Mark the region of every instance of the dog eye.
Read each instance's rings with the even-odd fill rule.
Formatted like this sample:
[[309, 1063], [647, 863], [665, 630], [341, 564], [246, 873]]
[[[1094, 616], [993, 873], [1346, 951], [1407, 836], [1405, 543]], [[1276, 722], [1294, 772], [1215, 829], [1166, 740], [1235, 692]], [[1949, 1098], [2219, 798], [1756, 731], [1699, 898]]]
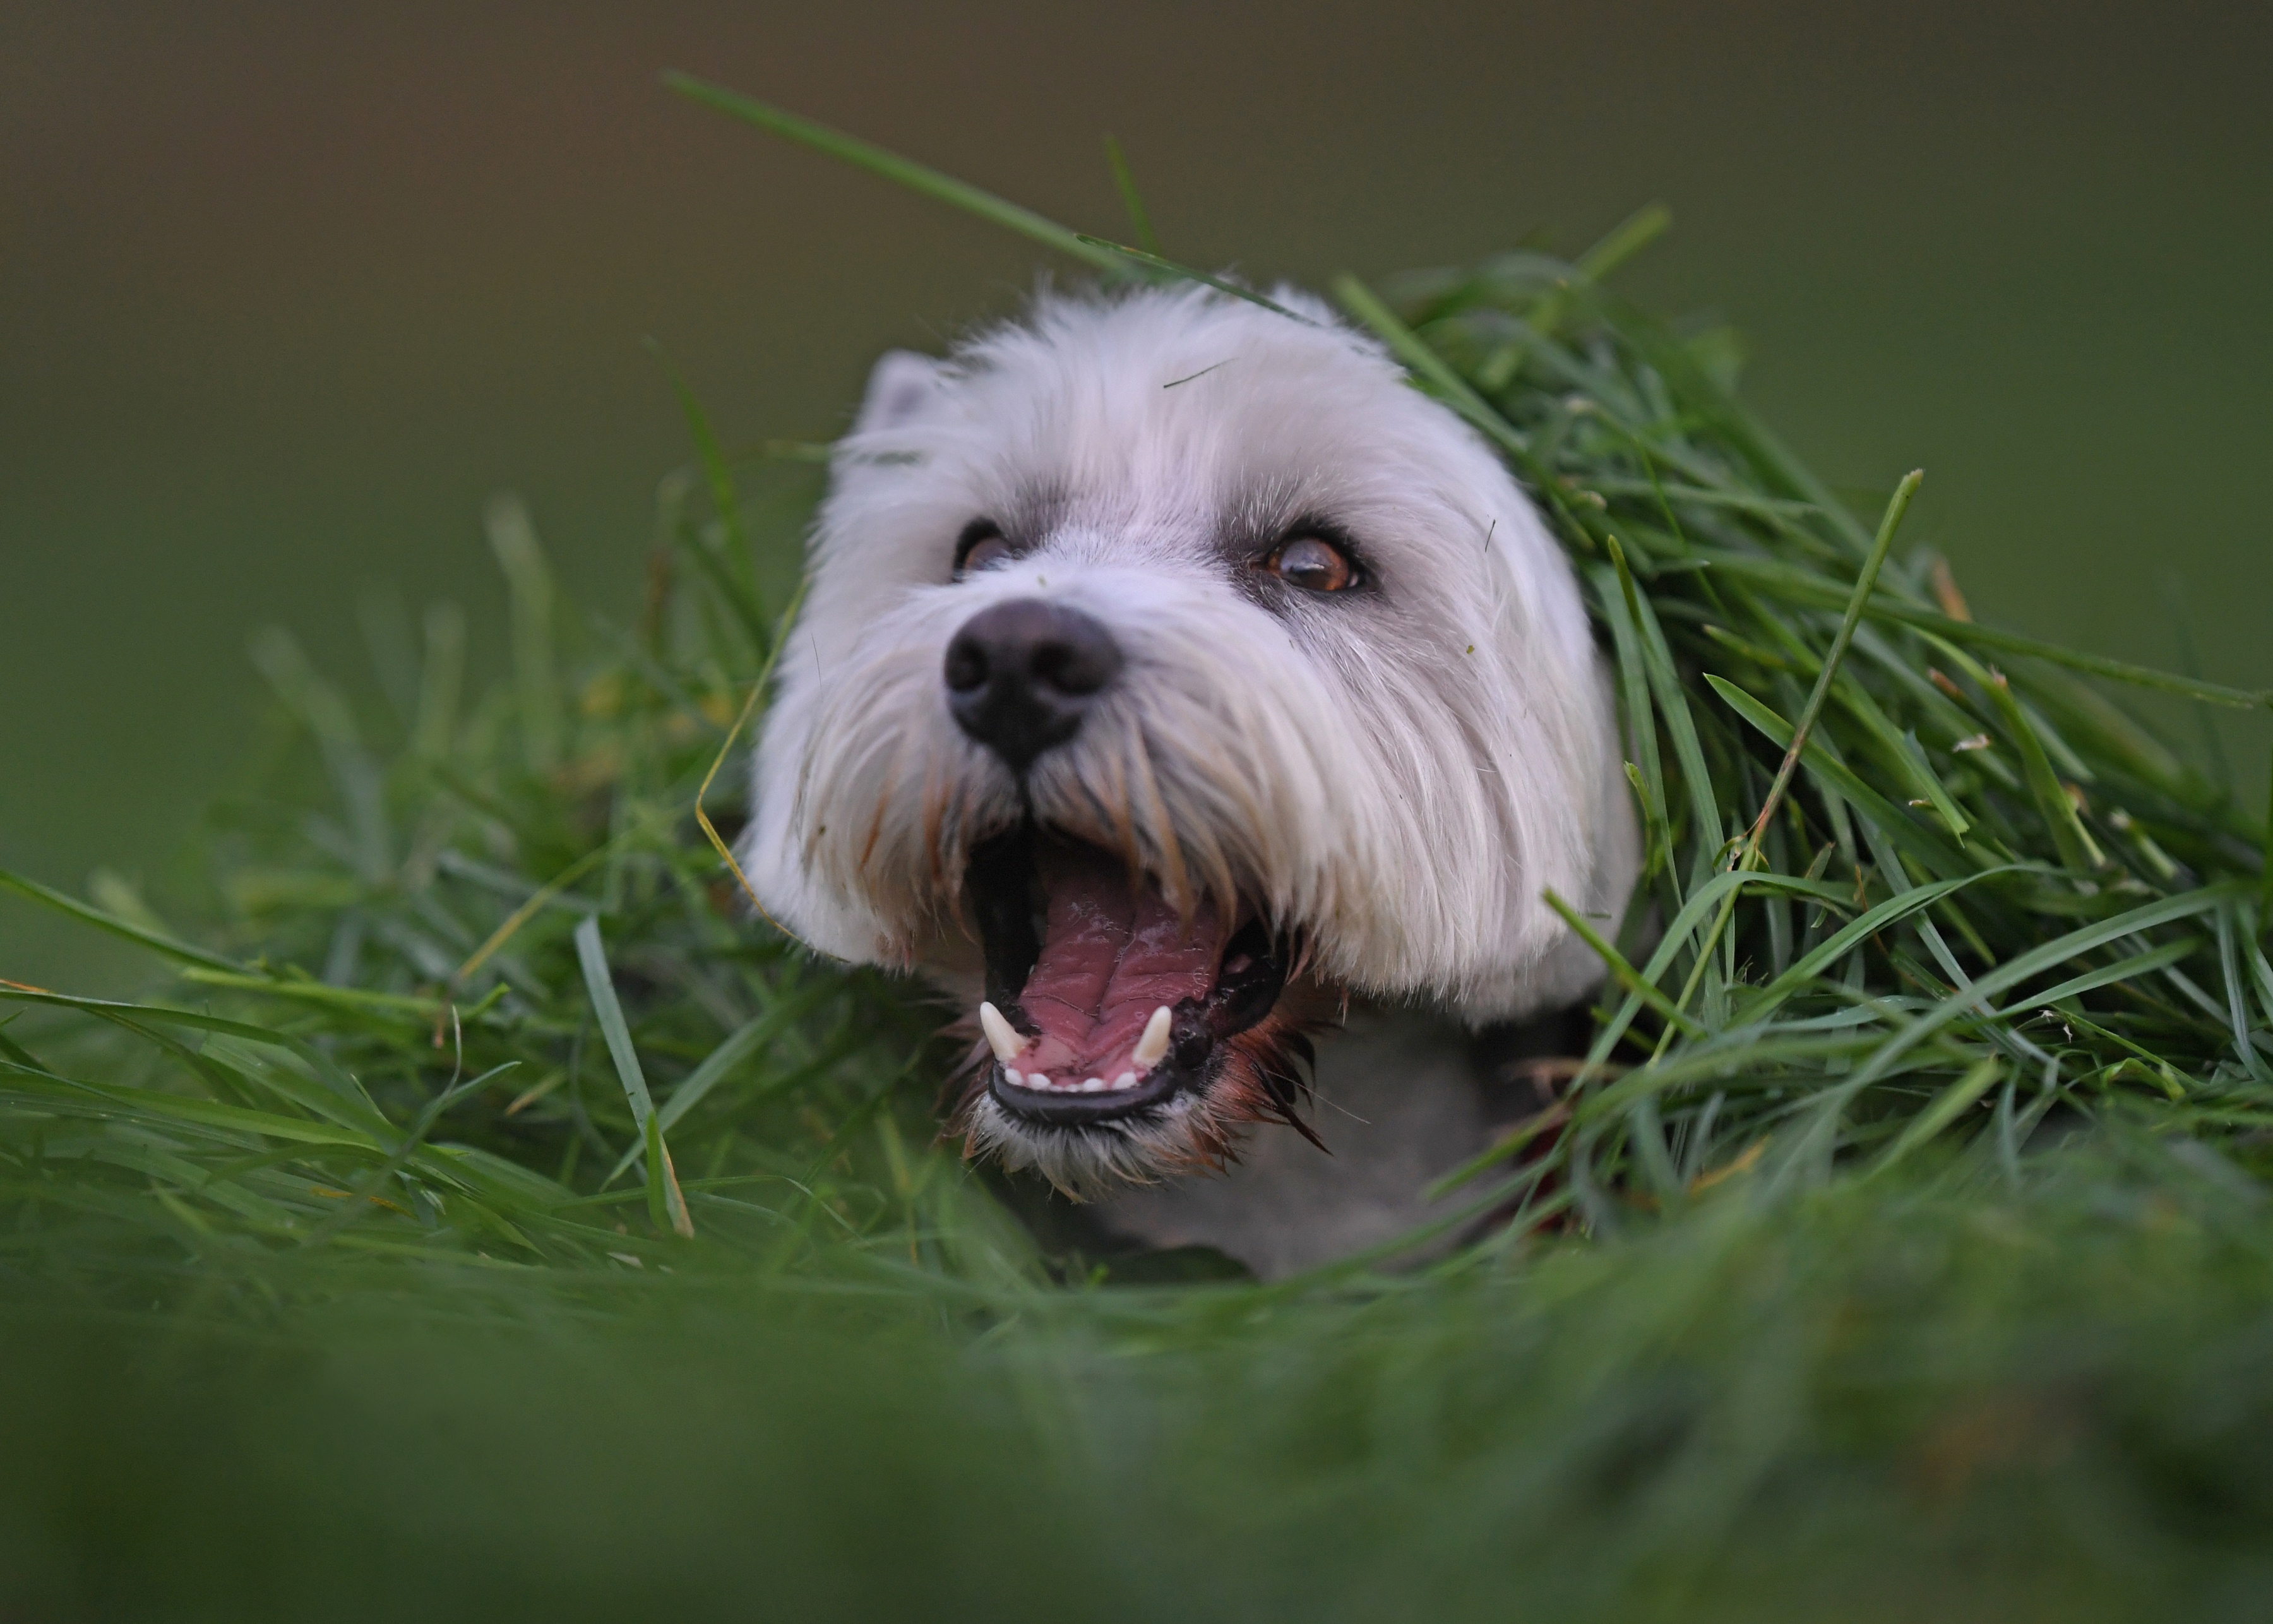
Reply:
[[1264, 568], [1292, 584], [1311, 591], [1335, 592], [1347, 589], [1359, 581], [1359, 571], [1346, 553], [1334, 544], [1315, 535], [1302, 535], [1282, 543], [1264, 562]]
[[959, 581], [972, 572], [1008, 560], [1012, 556], [1012, 549], [993, 521], [981, 519], [974, 522], [965, 528], [958, 542], [954, 568], [954, 578]]

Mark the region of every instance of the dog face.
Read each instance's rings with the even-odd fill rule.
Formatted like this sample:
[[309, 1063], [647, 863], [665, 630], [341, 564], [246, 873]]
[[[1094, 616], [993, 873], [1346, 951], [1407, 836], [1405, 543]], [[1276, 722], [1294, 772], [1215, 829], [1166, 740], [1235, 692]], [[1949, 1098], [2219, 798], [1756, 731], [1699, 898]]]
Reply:
[[1413, 390], [1379, 348], [1294, 294], [1296, 319], [1204, 290], [1149, 290], [1114, 297], [1042, 299], [1024, 321], [981, 335], [941, 362], [896, 352], [879, 364], [852, 432], [840, 443], [813, 544], [813, 581], [759, 748], [745, 866], [769, 914], [815, 947], [851, 960], [925, 970], [985, 1018], [957, 1123], [970, 1142], [1077, 1191], [1224, 1160], [1245, 1122], [1292, 1114], [1303, 1026], [1349, 994], [1428, 1001], [1475, 1020], [1569, 1002], [1599, 973], [1540, 894], [1609, 913], [1631, 887], [1635, 843], [1606, 684], [1570, 569], [1496, 455], [1452, 414]]

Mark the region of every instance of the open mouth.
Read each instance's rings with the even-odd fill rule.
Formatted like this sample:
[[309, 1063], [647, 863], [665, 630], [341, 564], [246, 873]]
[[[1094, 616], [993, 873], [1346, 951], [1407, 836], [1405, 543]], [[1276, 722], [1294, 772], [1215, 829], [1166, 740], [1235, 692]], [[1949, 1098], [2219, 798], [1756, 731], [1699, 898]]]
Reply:
[[1256, 909], [1242, 903], [1229, 919], [1212, 899], [1184, 917], [1154, 882], [1098, 847], [1058, 838], [1029, 826], [989, 839], [974, 849], [965, 877], [971, 916], [979, 929], [985, 957], [987, 1001], [979, 1012], [990, 1051], [984, 1085], [1002, 1109], [1033, 1122], [1078, 1126], [1159, 1111], [1182, 1094], [1205, 1090], [1228, 1056], [1228, 1041], [1269, 1016], [1287, 981], [1288, 948]]

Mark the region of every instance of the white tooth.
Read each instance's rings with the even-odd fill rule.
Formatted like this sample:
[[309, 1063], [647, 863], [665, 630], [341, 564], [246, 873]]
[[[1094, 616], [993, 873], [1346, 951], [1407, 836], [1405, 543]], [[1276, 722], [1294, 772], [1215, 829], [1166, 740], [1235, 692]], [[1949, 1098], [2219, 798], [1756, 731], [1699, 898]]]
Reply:
[[1080, 1090], [1084, 1093], [1104, 1092], [1107, 1086], [1103, 1078], [1091, 1077], [1084, 1081]]
[[1016, 1069], [1005, 1067], [1005, 1079], [1014, 1086], [1026, 1086], [1026, 1079], [1023, 1074]]
[[1149, 1071], [1161, 1061], [1167, 1053], [1172, 1015], [1169, 1006], [1158, 1006], [1148, 1021], [1133, 1050], [1131, 1058], [1137, 1071]]
[[1112, 1088], [1116, 1091], [1124, 1090], [1133, 1087], [1136, 1081], [1136, 1074], [1132, 1071], [1123, 1072], [1114, 1079], [1112, 1084]]
[[991, 1003], [983, 1001], [979, 1009], [979, 1021], [986, 1038], [996, 1058], [1006, 1065], [1016, 1059], [1027, 1045], [1027, 1040], [1018, 1034]]
[[1024, 1079], [1024, 1086], [1030, 1088], [1039, 1090], [1047, 1090], [1055, 1086], [1046, 1074], [1036, 1072], [1027, 1074]]

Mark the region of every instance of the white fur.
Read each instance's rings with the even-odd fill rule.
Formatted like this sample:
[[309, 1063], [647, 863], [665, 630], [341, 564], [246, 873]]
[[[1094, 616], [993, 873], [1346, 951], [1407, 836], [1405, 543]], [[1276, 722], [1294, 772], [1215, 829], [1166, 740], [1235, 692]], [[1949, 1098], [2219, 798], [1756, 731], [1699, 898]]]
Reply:
[[[855, 430], [840, 443], [814, 538], [812, 593], [781, 659], [781, 684], [759, 747], [745, 867], [769, 914], [818, 949], [855, 961], [922, 970], [975, 1001], [979, 954], [956, 918], [965, 853], [1022, 816], [1013, 776], [955, 726], [941, 678], [946, 643], [975, 612], [1010, 597], [1050, 598], [1104, 621], [1128, 660], [1076, 738], [1037, 761], [1028, 787], [1039, 819], [1112, 849], [1136, 851], [1173, 898], [1242, 893], [1308, 939], [1311, 974], [1363, 996], [1424, 1001], [1474, 1023], [1567, 1004], [1599, 979], [1600, 966], [1541, 899], [1549, 886], [1582, 908], [1614, 916], [1632, 884], [1636, 841], [1606, 679], [1568, 563], [1494, 452], [1451, 412], [1414, 390], [1380, 348], [1300, 294], [1279, 293], [1306, 321], [1200, 289], [1039, 299], [1024, 320], [979, 334], [941, 361], [896, 352], [879, 364]], [[1252, 589], [1245, 549], [1299, 517], [1328, 518], [1354, 539], [1373, 577], [1369, 590], [1324, 597]], [[957, 535], [979, 515], [996, 517], [1025, 549], [1012, 561], [951, 580]]]

